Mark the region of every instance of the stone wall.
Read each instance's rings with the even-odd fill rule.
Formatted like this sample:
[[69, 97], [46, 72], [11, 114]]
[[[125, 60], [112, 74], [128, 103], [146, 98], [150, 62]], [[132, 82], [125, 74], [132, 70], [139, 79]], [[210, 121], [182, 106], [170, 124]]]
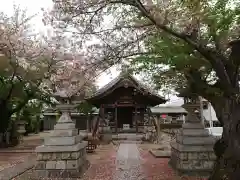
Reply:
[[214, 164], [216, 157], [213, 151], [199, 152], [181, 152], [176, 149], [172, 148], [171, 149], [171, 165], [175, 167], [174, 168], [179, 170], [180, 173], [192, 174], [192, 172], [198, 172], [198, 174], [202, 172], [205, 173], [207, 174], [205, 175], [209, 175], [208, 173], [212, 168]]
[[[61, 171], [61, 177], [70, 177], [79, 176], [79, 172], [80, 174], [82, 170], [83, 172], [83, 168], [86, 168], [86, 148], [84, 148], [79, 151], [73, 152], [54, 152], [48, 153], [50, 152], [42, 153], [37, 153], [37, 163], [35, 167], [36, 172], [37, 170], [38, 175], [40, 175], [43, 177], [58, 177], [57, 172], [58, 174], [60, 169]], [[80, 171], [76, 171], [77, 168]]]

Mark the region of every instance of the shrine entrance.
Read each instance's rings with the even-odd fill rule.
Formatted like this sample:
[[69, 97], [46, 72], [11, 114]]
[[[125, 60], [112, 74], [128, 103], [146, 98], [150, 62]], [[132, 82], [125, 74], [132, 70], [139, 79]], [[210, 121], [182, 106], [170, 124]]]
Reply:
[[118, 111], [117, 116], [117, 120], [118, 128], [120, 128], [124, 129], [124, 124], [127, 125], [129, 125], [129, 128], [133, 128], [133, 116], [134, 108], [132, 107], [120, 107], [116, 110]]

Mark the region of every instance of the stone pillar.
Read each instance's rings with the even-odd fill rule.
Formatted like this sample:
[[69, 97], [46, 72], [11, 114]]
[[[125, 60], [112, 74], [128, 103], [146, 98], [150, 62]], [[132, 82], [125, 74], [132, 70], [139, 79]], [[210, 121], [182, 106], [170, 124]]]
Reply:
[[209, 135], [208, 129], [205, 129], [198, 116], [194, 111], [199, 110], [199, 104], [193, 101], [187, 100], [183, 106], [188, 112], [186, 119], [186, 121], [176, 135], [176, 140], [173, 142], [171, 142], [171, 153], [170, 164], [178, 173], [182, 174], [202, 176], [208, 176], [211, 172], [216, 158], [213, 150], [213, 146], [215, 142], [214, 136]]
[[69, 105], [59, 105], [59, 109], [62, 111], [62, 115], [55, 126], [53, 131], [51, 132], [50, 137], [46, 137], [44, 140], [44, 145], [39, 146], [36, 148], [37, 158], [35, 169], [36, 174], [40, 177], [69, 178], [79, 177], [86, 168], [88, 164], [86, 158], [86, 150], [87, 142], [82, 141], [82, 136], [78, 135], [78, 131], [75, 127], [75, 125], [71, 119], [69, 112]]

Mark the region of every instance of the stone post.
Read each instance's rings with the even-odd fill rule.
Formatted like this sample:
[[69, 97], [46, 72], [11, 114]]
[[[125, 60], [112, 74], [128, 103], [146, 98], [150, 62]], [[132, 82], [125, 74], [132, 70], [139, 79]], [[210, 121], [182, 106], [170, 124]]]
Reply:
[[82, 141], [82, 136], [78, 135], [78, 131], [75, 127], [75, 125], [71, 119], [69, 112], [74, 107], [69, 104], [61, 104], [56, 107], [63, 113], [55, 126], [54, 125], [54, 130], [50, 133], [50, 137], [46, 137], [44, 140], [44, 144], [40, 146], [36, 147], [37, 158], [37, 162], [35, 167], [35, 171], [38, 177], [47, 178], [47, 177], [60, 178], [76, 178], [80, 176], [82, 172], [84, 172], [88, 163], [86, 159], [86, 150], [87, 142]]
[[215, 142], [215, 138], [209, 134], [208, 130], [205, 129], [198, 116], [195, 112], [199, 112], [199, 102], [197, 99], [189, 98], [185, 98], [185, 103], [183, 106], [188, 112], [186, 119], [186, 121], [176, 135], [176, 140], [173, 142], [171, 142], [171, 156], [169, 164], [178, 172], [176, 173], [191, 175], [203, 176], [207, 176], [211, 173], [214, 163], [216, 157], [213, 150], [213, 146]]

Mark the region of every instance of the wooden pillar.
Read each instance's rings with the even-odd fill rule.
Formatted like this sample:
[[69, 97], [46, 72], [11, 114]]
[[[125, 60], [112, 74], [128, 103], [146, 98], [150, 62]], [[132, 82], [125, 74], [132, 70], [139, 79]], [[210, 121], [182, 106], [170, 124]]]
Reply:
[[136, 127], [136, 133], [138, 133], [138, 124], [137, 111], [137, 106], [135, 106], [135, 115], [134, 115]]
[[117, 115], [117, 104], [115, 104], [115, 132], [117, 133], [118, 132], [118, 128]]
[[102, 112], [101, 116], [104, 123], [105, 123], [105, 106], [103, 104], [102, 108]]
[[89, 123], [90, 119], [90, 114], [88, 112], [87, 115], [86, 126], [87, 134], [90, 130], [89, 129], [89, 125], [90, 121]]

